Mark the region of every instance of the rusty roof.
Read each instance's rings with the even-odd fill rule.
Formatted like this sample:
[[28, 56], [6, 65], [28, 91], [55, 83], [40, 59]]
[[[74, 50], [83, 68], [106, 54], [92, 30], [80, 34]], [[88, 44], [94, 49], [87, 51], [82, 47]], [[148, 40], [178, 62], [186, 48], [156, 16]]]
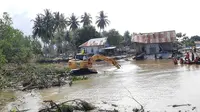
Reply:
[[79, 46], [80, 47], [84, 47], [97, 46], [101, 46], [105, 45], [107, 41], [107, 37], [102, 37], [104, 38], [97, 38], [91, 39], [84, 43]]
[[172, 42], [176, 41], [176, 34], [174, 30], [170, 31], [166, 31], [158, 32], [147, 33], [133, 34], [131, 42], [132, 40], [132, 42], [143, 43], [161, 43]]

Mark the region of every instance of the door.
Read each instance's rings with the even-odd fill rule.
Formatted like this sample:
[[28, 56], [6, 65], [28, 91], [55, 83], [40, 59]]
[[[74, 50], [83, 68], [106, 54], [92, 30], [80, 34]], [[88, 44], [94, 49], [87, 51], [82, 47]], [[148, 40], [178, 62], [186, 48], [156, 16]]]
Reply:
[[156, 47], [150, 47], [150, 54], [155, 54], [156, 52]]

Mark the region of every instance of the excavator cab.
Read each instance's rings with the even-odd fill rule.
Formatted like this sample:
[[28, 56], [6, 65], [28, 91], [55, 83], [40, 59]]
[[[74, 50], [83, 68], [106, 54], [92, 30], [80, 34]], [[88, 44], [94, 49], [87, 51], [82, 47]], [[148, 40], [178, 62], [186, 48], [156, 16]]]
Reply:
[[88, 56], [89, 55], [80, 53], [75, 56], [75, 60], [84, 60], [88, 59]]

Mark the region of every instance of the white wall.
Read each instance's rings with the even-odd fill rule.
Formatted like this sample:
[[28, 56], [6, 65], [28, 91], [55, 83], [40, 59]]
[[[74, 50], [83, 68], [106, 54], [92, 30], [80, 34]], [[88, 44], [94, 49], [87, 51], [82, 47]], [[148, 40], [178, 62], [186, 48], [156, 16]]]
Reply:
[[[96, 46], [92, 47], [84, 47], [81, 49], [85, 49], [87, 53], [87, 54], [96, 54], [100, 52], [102, 50], [99, 48], [103, 48], [100, 46]], [[93, 53], [92, 53], [92, 49], [93, 49]]]

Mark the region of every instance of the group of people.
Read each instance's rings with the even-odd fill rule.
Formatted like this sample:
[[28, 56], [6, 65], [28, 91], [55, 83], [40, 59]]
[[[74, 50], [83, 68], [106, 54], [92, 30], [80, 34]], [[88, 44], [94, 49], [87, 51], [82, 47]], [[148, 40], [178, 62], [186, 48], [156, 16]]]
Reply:
[[[190, 53], [188, 51], [185, 56], [185, 60], [190, 60]], [[193, 62], [195, 57], [193, 51], [191, 54], [191, 59]]]
[[[192, 51], [190, 51], [186, 52], [185, 59], [184, 61], [183, 58], [180, 58], [180, 62], [181, 64], [186, 63], [190, 64], [191, 62], [195, 62], [196, 63], [200, 61], [200, 58], [196, 52], [196, 47], [193, 47]], [[174, 64], [177, 64], [178, 62], [176, 58], [174, 58]], [[190, 56], [190, 54], [191, 54], [191, 55]]]
[[[196, 53], [196, 47], [193, 47], [191, 54], [191, 60], [194, 61], [195, 59], [195, 57], [194, 52], [196, 54], [196, 58], [198, 58], [198, 55]], [[190, 52], [186, 52], [185, 60], [190, 60]]]

